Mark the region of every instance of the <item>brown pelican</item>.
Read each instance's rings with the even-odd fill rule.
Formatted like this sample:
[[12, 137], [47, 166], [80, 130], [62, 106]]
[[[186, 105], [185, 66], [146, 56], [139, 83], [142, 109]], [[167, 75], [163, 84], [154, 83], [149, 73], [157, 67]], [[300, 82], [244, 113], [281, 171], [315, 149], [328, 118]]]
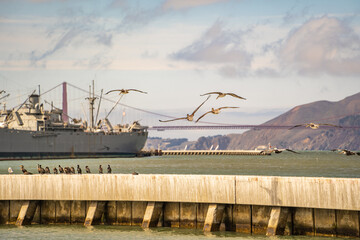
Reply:
[[24, 167], [23, 165], [20, 165], [21, 170], [23, 173], [23, 174], [27, 175], [31, 175], [32, 173], [27, 171]]
[[290, 130], [294, 128], [302, 126], [309, 127], [312, 129], [317, 129], [322, 125], [326, 126], [330, 126], [342, 128], [342, 127], [337, 125], [331, 124], [321, 123], [315, 124], [317, 123], [307, 123], [303, 124], [299, 124], [294, 126], [288, 129]]
[[110, 174], [112, 173], [112, 170], [109, 164], [107, 168], [107, 173]]
[[86, 169], [86, 173], [91, 173], [90, 169], [87, 165], [85, 168]]
[[127, 94], [131, 91], [135, 91], [146, 94], [148, 93], [140, 90], [134, 89], [117, 89], [115, 90], [111, 90], [106, 93], [106, 95], [112, 92], [119, 91], [119, 95], [124, 94], [122, 95]]
[[230, 108], [239, 108], [237, 107], [221, 107], [216, 109], [212, 108], [211, 111], [209, 111], [205, 113], [196, 120], [196, 122], [197, 122], [206, 115], [210, 113], [215, 114], [219, 114], [221, 109]]
[[45, 174], [50, 174], [50, 170], [49, 167], [46, 167], [45, 170]]
[[60, 173], [64, 173], [64, 170], [59, 164], [58, 168], [59, 166], [59, 171]]
[[193, 121], [193, 118], [195, 114], [198, 110], [210, 97], [209, 95], [208, 98], [195, 109], [190, 115], [188, 113], [186, 117], [172, 119], [170, 120], [158, 120], [161, 122], [167, 122], [179, 120], [185, 119], [183, 120]]
[[360, 155], [359, 151], [358, 153], [355, 153], [355, 152], [345, 149], [334, 149], [330, 151], [339, 151], [339, 154], [343, 154], [348, 156], [355, 155], [355, 154]]
[[77, 170], [78, 174], [82, 174], [82, 170], [78, 164], [77, 166]]
[[74, 167], [70, 167], [70, 172], [71, 174], [75, 174], [75, 170]]
[[224, 97], [227, 95], [237, 98], [241, 99], [246, 100], [246, 98], [244, 98], [233, 93], [229, 93], [215, 92], [208, 92], [210, 93], [206, 93], [199, 96], [203, 96], [213, 94], [218, 94], [217, 98], [216, 99]]
[[53, 168], [53, 173], [56, 174], [58, 174], [58, 171], [56, 167]]

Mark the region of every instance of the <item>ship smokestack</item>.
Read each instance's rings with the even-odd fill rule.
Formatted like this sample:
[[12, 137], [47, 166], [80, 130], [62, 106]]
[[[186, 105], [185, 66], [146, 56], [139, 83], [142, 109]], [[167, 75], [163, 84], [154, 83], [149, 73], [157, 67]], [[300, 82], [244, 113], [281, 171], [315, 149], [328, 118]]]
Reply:
[[67, 83], [65, 82], [63, 82], [63, 94], [62, 109], [63, 113], [62, 114], [62, 118], [64, 122], [68, 122], [68, 114], [67, 97]]

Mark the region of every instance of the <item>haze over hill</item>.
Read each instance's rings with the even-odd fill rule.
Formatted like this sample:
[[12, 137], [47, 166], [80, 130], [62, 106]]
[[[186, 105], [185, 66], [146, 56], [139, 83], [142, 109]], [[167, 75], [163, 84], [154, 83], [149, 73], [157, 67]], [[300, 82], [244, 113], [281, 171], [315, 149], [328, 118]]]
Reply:
[[[296, 150], [328, 150], [336, 148], [344, 148], [352, 150], [360, 150], [360, 129], [322, 128], [315, 129], [299, 127], [291, 130], [279, 129], [273, 129], [251, 130], [241, 134], [232, 134], [220, 136], [202, 137], [193, 142], [189, 142], [184, 139], [157, 139], [156, 146], [152, 144], [152, 139], [149, 139], [147, 146], [149, 148], [158, 146], [162, 149], [184, 149], [185, 145], [189, 149], [208, 149], [212, 146], [219, 146], [218, 149], [253, 149], [260, 145], [268, 145], [268, 143], [277, 148], [288, 148]], [[325, 123], [346, 126], [360, 126], [360, 92], [337, 102], [319, 101], [297, 106], [285, 113], [269, 121], [262, 124], [266, 125], [294, 125], [313, 122], [316, 123]]]

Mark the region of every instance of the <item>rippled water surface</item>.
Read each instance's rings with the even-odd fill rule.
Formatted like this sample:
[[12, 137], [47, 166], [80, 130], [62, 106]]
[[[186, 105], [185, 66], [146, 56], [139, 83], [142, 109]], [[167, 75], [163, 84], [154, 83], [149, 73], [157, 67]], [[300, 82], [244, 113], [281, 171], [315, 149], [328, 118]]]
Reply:
[[[291, 176], [330, 177], [360, 178], [360, 156], [346, 156], [331, 152], [302, 152], [295, 154], [288, 152], [267, 156], [170, 156], [135, 158], [76, 159], [48, 160], [30, 160], [0, 161], [0, 174], [7, 174], [8, 167], [12, 168], [15, 174], [21, 174], [19, 165], [24, 165], [29, 172], [37, 173], [37, 164], [50, 167], [65, 166], [75, 166], [79, 164], [83, 171], [87, 164], [93, 173], [97, 173], [99, 164], [103, 166], [105, 172], [108, 164], [112, 166], [113, 173], [131, 173], [135, 171], [141, 174], [196, 174], [219, 175], [246, 175]], [[0, 239], [126, 239], [187, 239], [232, 238], [249, 240], [254, 239], [294, 239], [298, 240], [303, 239], [331, 239], [318, 237], [300, 236], [288, 236], [269, 238], [264, 236], [243, 234], [232, 232], [221, 232], [205, 235], [201, 230], [195, 229], [158, 228], [144, 231], [139, 227], [109, 226], [96, 226], [88, 228], [78, 225], [33, 225], [24, 227], [4, 226], [0, 227]]]
[[75, 159], [49, 160], [32, 160], [0, 161], [0, 174], [7, 174], [8, 167], [12, 168], [15, 174], [21, 174], [20, 165], [24, 165], [27, 170], [33, 173], [37, 173], [37, 164], [41, 164], [43, 167], [48, 166], [51, 170], [59, 165], [63, 166], [75, 166], [79, 164], [84, 173], [87, 164], [93, 173], [98, 173], [99, 164], [103, 165], [104, 171], [109, 163], [114, 173], [131, 173], [134, 171], [145, 174], [196, 174], [219, 175], [253, 175], [276, 176], [303, 176], [326, 177], [360, 177], [360, 156], [356, 155], [352, 156], [343, 155], [329, 151], [330, 152], [301, 152], [297, 154], [286, 152], [269, 156], [169, 156], [134, 158]]

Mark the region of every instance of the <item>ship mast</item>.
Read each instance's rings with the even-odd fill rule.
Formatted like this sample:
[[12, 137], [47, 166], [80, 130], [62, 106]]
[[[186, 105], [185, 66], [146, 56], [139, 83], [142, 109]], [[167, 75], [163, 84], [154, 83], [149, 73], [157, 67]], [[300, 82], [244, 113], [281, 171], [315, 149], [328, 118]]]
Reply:
[[87, 98], [85, 98], [89, 100], [89, 104], [90, 120], [90, 130], [93, 130], [94, 128], [94, 107], [95, 101], [97, 98], [95, 97], [94, 88], [94, 79], [92, 82], [92, 90], [91, 88], [91, 84], [89, 87], [89, 97]]

